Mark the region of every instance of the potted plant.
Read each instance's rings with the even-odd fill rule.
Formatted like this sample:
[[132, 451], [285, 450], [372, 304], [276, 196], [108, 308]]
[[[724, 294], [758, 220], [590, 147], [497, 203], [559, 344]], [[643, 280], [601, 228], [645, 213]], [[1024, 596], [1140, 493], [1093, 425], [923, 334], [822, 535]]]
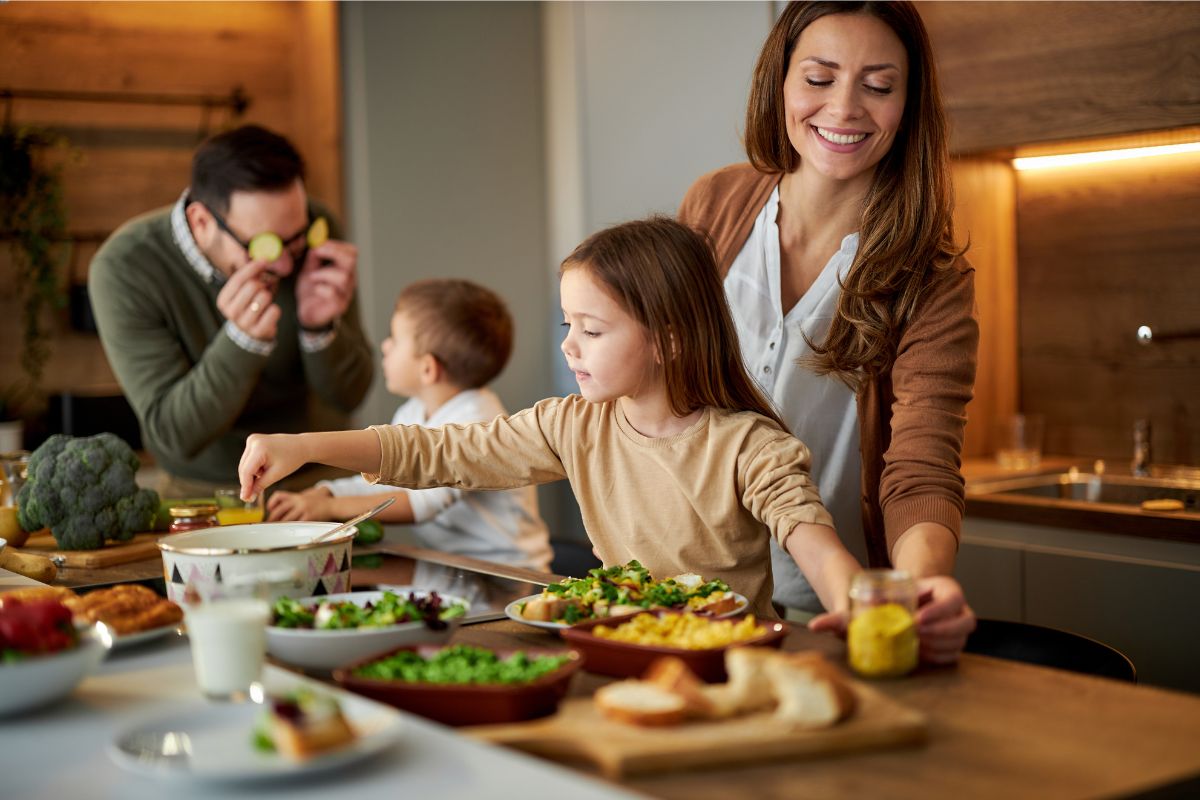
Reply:
[[59, 267], [65, 255], [67, 221], [61, 186], [61, 159], [54, 159], [51, 152], [66, 145], [62, 137], [41, 129], [6, 124], [0, 131], [0, 237], [8, 240], [14, 270], [15, 288], [21, 304], [21, 343], [20, 366], [24, 376], [0, 393], [0, 421], [15, 421], [40, 409], [44, 401], [41, 379], [51, 351], [50, 342], [51, 333], [43, 318], [44, 308], [61, 308], [65, 303], [59, 277]]

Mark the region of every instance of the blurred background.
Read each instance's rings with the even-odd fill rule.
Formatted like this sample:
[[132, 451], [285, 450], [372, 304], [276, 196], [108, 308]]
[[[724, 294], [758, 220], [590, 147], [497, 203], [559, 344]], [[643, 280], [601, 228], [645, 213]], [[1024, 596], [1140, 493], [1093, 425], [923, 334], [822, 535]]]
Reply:
[[[160, 3], [0, 3], [0, 107], [6, 131], [34, 130], [44, 137], [33, 161], [59, 177], [61, 229], [40, 272], [14, 263], [10, 247], [0, 247], [0, 386], [6, 416], [21, 418], [24, 446], [33, 447], [50, 433], [116, 430], [137, 445], [137, 433], [94, 332], [85, 287], [89, 260], [102, 240], [126, 219], [174, 201], [186, 184], [191, 151], [206, 134], [248, 121], [290, 136], [308, 160], [310, 193], [336, 209], [361, 249], [360, 293], [369, 337], [383, 339], [396, 293], [412, 280], [434, 275], [463, 276], [491, 286], [507, 299], [518, 322], [517, 348], [496, 389], [511, 410], [573, 389], [558, 353], [556, 265], [586, 235], [613, 222], [674, 209], [693, 179], [744, 156], [739, 140], [751, 70], [778, 3], [589, 3]], [[1200, 463], [1200, 349], [1184, 337], [1139, 347], [1134, 334], [1143, 323], [1164, 334], [1195, 331], [1200, 283], [1200, 153], [1018, 171], [1013, 158], [1200, 141], [1200, 15], [1187, 3], [918, 3], [932, 35], [952, 120], [959, 235], [976, 267], [982, 342], [976, 398], [970, 407], [966, 457], [991, 456], [994, 421], [1017, 411], [1044, 416], [1046, 453], [1127, 461], [1135, 418], [1152, 418], [1155, 458], [1184, 465]], [[569, 494], [560, 486], [543, 492], [543, 510], [557, 539], [583, 540]], [[357, 418], [364, 424], [387, 420], [397, 404], [378, 380]], [[23, 309], [40, 297], [33, 334]]]

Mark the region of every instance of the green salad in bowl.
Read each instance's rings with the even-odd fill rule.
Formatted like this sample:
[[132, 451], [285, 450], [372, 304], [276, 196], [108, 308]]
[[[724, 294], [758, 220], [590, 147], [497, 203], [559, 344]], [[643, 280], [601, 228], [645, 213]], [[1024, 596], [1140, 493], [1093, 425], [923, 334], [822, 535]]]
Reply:
[[306, 598], [279, 598], [273, 606], [272, 617], [267, 629], [267, 651], [273, 658], [291, 665], [314, 670], [328, 670], [406, 645], [444, 642], [469, 611], [469, 605], [464, 599], [411, 587], [391, 591], [365, 591]]

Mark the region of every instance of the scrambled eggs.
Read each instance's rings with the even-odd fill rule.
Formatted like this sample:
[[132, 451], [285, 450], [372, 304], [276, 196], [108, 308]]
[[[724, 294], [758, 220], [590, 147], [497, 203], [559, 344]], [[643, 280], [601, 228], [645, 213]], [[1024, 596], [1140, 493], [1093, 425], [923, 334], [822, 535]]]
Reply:
[[765, 627], [758, 624], [754, 616], [747, 616], [740, 621], [718, 620], [687, 614], [665, 614], [661, 616], [646, 613], [638, 615], [632, 619], [615, 627], [600, 625], [593, 628], [593, 634], [600, 638], [636, 644], [696, 650], [720, 648], [766, 634]]

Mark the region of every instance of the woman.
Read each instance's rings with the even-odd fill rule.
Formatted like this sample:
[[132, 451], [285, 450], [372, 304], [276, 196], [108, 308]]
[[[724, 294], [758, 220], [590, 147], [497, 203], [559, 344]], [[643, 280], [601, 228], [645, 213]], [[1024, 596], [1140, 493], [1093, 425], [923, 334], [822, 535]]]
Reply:
[[[680, 209], [680, 220], [710, 234], [723, 275], [747, 367], [782, 411], [786, 423], [813, 452], [813, 474], [846, 546], [873, 566], [895, 565], [919, 576], [924, 601], [918, 617], [923, 659], [937, 664], [956, 661], [975, 620], [952, 573], [964, 505], [963, 484], [959, 469], [966, 405], [972, 394], [979, 332], [973, 313], [973, 271], [954, 244], [946, 125], [927, 33], [914, 7], [908, 2], [790, 3], [768, 36], [754, 72], [744, 135], [750, 163], [727, 167], [701, 178], [689, 191]], [[819, 612], [814, 594], [783, 552], [775, 552], [776, 602]], [[822, 615], [811, 621], [813, 629], [838, 629], [846, 623], [842, 616]]]

